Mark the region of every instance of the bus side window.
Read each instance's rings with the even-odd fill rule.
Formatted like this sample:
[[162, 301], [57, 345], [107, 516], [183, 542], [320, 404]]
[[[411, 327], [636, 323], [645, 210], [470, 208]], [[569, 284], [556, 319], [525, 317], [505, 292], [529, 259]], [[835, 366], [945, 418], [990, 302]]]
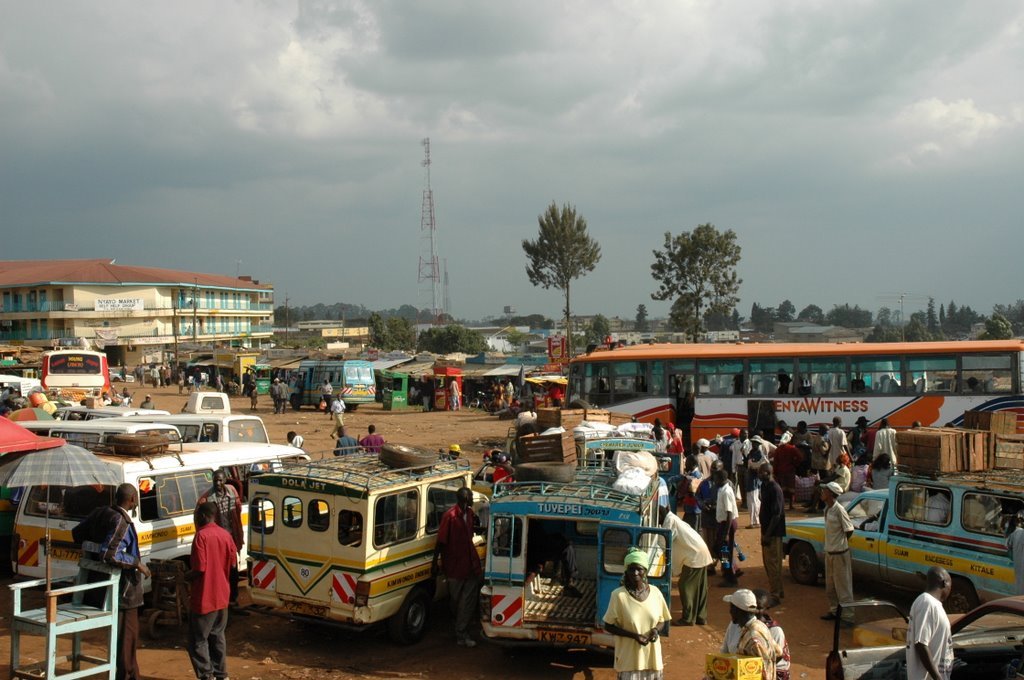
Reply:
[[363, 518], [361, 513], [351, 510], [343, 510], [339, 512], [338, 531], [338, 540], [341, 545], [351, 547], [356, 547], [361, 544], [363, 533]]

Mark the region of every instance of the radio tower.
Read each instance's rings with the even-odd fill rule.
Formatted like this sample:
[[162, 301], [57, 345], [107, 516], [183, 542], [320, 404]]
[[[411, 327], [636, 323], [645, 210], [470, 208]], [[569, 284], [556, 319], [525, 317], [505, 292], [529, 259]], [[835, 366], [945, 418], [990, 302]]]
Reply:
[[418, 282], [420, 286], [421, 298], [429, 294], [430, 298], [429, 312], [431, 324], [438, 325], [441, 316], [440, 289], [441, 280], [435, 239], [436, 235], [435, 210], [430, 180], [430, 138], [425, 138], [421, 141], [424, 148], [424, 159], [422, 163], [425, 169], [425, 179], [426, 185], [422, 195], [421, 226], [421, 252], [419, 260]]
[[451, 303], [449, 295], [449, 279], [447, 265], [447, 258], [443, 258], [443, 304], [442, 313], [446, 315], [450, 315]]

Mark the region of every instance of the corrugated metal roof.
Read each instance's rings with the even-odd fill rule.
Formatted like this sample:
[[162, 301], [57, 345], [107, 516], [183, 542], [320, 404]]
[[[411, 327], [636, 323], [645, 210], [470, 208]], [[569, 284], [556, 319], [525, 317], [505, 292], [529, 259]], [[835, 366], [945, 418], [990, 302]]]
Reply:
[[379, 370], [387, 370], [405, 364], [412, 362], [414, 358], [408, 357], [410, 358], [394, 359], [384, 359], [375, 361], [371, 363], [371, 368], [376, 371]]
[[487, 376], [495, 376], [518, 375], [521, 370], [521, 364], [505, 364], [493, 368], [482, 375]]

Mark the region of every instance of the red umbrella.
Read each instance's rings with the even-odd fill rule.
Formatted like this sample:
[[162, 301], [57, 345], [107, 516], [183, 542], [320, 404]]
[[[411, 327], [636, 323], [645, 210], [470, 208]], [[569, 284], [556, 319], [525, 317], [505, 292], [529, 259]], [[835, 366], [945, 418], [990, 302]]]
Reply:
[[0, 416], [0, 455], [24, 451], [33, 451], [56, 447], [63, 444], [63, 439], [40, 437], [20, 426]]
[[28, 421], [55, 420], [48, 412], [41, 408], [35, 407], [29, 407], [16, 410], [8, 414], [8, 418], [13, 421], [20, 422]]

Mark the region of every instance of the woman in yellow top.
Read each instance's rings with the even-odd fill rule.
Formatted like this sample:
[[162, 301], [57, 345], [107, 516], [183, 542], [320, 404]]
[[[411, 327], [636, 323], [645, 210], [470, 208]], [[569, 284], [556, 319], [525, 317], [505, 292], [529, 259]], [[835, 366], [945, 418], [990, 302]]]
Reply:
[[611, 593], [608, 609], [603, 617], [604, 629], [615, 636], [614, 668], [617, 674], [617, 680], [663, 680], [663, 661], [658, 629], [671, 619], [671, 615], [663, 596], [657, 588], [651, 588], [647, 580], [649, 558], [643, 550], [631, 549], [624, 559], [623, 585]]

